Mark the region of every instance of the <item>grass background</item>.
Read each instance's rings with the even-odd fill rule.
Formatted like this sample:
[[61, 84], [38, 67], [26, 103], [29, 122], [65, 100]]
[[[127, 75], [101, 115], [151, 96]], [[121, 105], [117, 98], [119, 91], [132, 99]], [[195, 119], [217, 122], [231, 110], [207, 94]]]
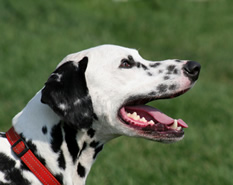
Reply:
[[100, 154], [87, 179], [87, 184], [116, 185], [120, 184], [139, 185], [181, 185], [229, 185], [233, 184], [232, 176], [233, 172], [233, 118], [232, 114], [233, 98], [233, 63], [233, 0], [127, 0], [90, 0], [48, 1], [44, 0], [32, 1], [22, 0], [18, 1], [8, 0], [1, 0], [0, 7], [0, 129], [6, 131], [11, 125], [11, 118], [22, 109], [25, 105], [43, 85], [49, 75], [61, 59], [68, 54], [101, 44], [108, 43], [139, 49], [140, 53], [144, 58], [152, 60], [161, 60], [171, 58], [188, 59], [195, 60], [201, 63], [202, 69], [199, 81], [191, 91], [181, 97], [171, 100], [163, 100], [154, 102], [155, 106], [162, 110], [172, 117], [181, 118], [189, 124], [184, 140], [174, 144], [166, 145], [141, 139], [122, 137], [112, 141], [105, 145], [104, 151]]

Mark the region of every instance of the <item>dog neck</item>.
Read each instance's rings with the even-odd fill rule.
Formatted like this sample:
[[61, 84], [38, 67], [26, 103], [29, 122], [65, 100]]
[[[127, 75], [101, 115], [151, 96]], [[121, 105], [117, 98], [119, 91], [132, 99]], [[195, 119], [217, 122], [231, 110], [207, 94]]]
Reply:
[[94, 128], [76, 130], [65, 123], [46, 105], [40, 102], [41, 93], [39, 91], [22, 111], [15, 116], [13, 120], [13, 125], [17, 133], [23, 137], [32, 151], [38, 158], [62, 184], [76, 184], [78, 185], [85, 184], [86, 179], [92, 165], [96, 158], [98, 153], [102, 150], [103, 146], [106, 141], [98, 138], [98, 133]]

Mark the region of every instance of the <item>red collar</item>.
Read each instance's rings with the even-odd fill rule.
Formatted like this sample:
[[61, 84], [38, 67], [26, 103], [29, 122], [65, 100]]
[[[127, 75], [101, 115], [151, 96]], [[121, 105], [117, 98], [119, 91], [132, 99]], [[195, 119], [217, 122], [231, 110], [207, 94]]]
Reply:
[[42, 184], [47, 185], [60, 185], [60, 184], [54, 176], [49, 171], [35, 156], [26, 144], [24, 140], [16, 133], [13, 127], [8, 131], [7, 130], [6, 135], [8, 140], [12, 147], [12, 149], [16, 156], [20, 158], [24, 163], [34, 174], [41, 182]]

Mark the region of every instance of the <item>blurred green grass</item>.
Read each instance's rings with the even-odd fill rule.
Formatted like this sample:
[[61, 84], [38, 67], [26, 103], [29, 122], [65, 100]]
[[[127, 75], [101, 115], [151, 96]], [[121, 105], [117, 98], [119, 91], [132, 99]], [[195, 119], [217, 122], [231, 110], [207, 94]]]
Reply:
[[117, 44], [138, 49], [144, 58], [152, 60], [161, 60], [170, 58], [189, 59], [198, 61], [203, 65], [200, 78], [196, 85], [190, 92], [176, 99], [159, 101], [152, 103], [157, 107], [172, 117], [184, 119], [189, 125], [184, 140], [174, 144], [166, 145], [140, 139], [123, 137], [116, 139], [105, 145], [105, 149], [99, 156], [88, 177], [87, 184], [115, 185], [119, 184], [142, 185], [153, 185], [157, 184], [164, 185], [178, 184], [193, 185], [232, 185], [233, 159], [233, 146], [232, 142], [233, 120], [232, 111], [233, 101], [232, 97], [233, 91], [233, 67], [232, 63], [233, 53], [233, 0], [140, 0], [116, 1], [108, 0], [50, 1], [2, 0], [0, 6], [0, 128], [5, 131], [10, 127], [12, 117], [25, 106], [25, 105], [42, 86], [57, 64], [67, 54], [105, 43]]

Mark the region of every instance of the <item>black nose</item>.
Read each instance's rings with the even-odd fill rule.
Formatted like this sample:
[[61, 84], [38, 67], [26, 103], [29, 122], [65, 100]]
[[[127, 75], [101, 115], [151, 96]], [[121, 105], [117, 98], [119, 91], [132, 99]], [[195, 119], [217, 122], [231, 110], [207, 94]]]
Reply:
[[194, 61], [189, 61], [183, 66], [184, 72], [184, 74], [192, 80], [194, 81], [197, 80], [200, 72], [201, 66], [200, 64]]

